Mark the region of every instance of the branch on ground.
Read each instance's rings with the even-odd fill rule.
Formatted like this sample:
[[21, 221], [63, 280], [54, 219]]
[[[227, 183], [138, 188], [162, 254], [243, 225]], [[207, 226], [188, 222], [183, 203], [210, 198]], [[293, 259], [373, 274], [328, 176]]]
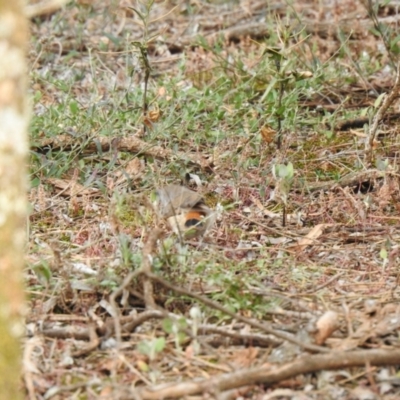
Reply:
[[176, 384], [169, 384], [157, 386], [149, 389], [147, 388], [140, 391], [140, 398], [147, 400], [173, 398], [180, 398], [191, 395], [210, 392], [219, 392], [254, 384], [265, 384], [270, 385], [303, 374], [316, 372], [324, 370], [334, 370], [344, 368], [368, 366], [396, 365], [400, 363], [400, 350], [391, 350], [363, 350], [351, 352], [333, 352], [329, 354], [317, 355], [308, 355], [300, 357], [298, 360], [283, 365], [279, 367], [267, 365], [254, 368], [246, 369], [225, 374], [208, 379], [184, 382]]

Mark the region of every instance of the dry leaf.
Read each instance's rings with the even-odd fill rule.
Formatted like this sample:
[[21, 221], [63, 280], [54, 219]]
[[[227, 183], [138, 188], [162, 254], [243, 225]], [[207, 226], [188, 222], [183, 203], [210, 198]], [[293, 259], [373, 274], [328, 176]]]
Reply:
[[167, 95], [166, 94], [167, 92], [165, 87], [163, 86], [161, 86], [158, 90], [158, 95], [159, 97], [163, 97]]
[[149, 110], [147, 115], [151, 122], [153, 122], [153, 123], [158, 121], [161, 115], [160, 109], [159, 108], [157, 104], [155, 102], [154, 107], [152, 110]]
[[261, 135], [264, 141], [268, 144], [272, 143], [276, 135], [276, 131], [274, 129], [267, 125], [264, 125], [260, 130]]
[[194, 348], [193, 345], [188, 345], [185, 350], [185, 353], [186, 359], [190, 360], [194, 358], [195, 354]]
[[144, 165], [138, 157], [135, 157], [125, 165], [125, 168], [116, 172], [110, 181], [107, 182], [107, 186], [111, 191], [115, 187], [120, 185], [124, 183], [129, 180], [133, 181], [140, 178], [141, 174], [144, 170]]
[[320, 317], [316, 324], [317, 331], [314, 336], [316, 345], [322, 345], [339, 326], [338, 315], [335, 311], [327, 311]]
[[247, 368], [254, 364], [259, 352], [259, 348], [253, 347], [248, 347], [250, 348], [241, 349], [236, 352], [235, 353], [234, 364], [242, 368]]
[[46, 181], [56, 187], [56, 188], [61, 190], [60, 195], [73, 197], [78, 195], [80, 196], [84, 195], [89, 196], [99, 195], [100, 193], [98, 189], [89, 187], [86, 187], [75, 181], [67, 181], [62, 179], [54, 178], [46, 178]]
[[308, 246], [315, 244], [315, 240], [320, 236], [322, 235], [324, 228], [331, 225], [332, 224], [318, 224], [303, 238], [299, 240], [297, 244], [294, 246], [298, 251], [302, 251]]

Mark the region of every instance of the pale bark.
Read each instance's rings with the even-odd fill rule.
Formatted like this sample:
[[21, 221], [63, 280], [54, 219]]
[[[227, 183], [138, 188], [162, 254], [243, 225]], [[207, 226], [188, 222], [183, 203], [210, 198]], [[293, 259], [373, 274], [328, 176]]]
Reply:
[[22, 281], [23, 255], [25, 244], [25, 228], [27, 211], [26, 190], [26, 164], [28, 147], [27, 143], [28, 109], [26, 90], [26, 74], [25, 53], [28, 35], [27, 22], [23, 12], [25, 3], [21, 0], [0, 0], [0, 398], [17, 400], [24, 398], [21, 381], [21, 338], [24, 331], [23, 319], [24, 307], [24, 298]]

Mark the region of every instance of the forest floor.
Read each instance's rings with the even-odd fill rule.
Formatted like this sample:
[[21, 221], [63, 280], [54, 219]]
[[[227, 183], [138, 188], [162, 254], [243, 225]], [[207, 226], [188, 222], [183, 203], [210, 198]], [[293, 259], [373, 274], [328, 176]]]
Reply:
[[[32, 18], [29, 58], [33, 111], [31, 127], [29, 252], [26, 273], [29, 308], [24, 356], [24, 382], [28, 399], [216, 399], [367, 400], [400, 398], [400, 289], [399, 285], [400, 195], [399, 166], [400, 136], [400, 111], [396, 85], [399, 45], [399, 3], [378, 0], [370, 10], [362, 1], [169, 0], [150, 2], [130, 0], [117, 1], [75, 0], [58, 10]], [[157, 214], [153, 208], [154, 190], [171, 183], [185, 185], [201, 194], [216, 216], [216, 222], [203, 238], [181, 240]]]

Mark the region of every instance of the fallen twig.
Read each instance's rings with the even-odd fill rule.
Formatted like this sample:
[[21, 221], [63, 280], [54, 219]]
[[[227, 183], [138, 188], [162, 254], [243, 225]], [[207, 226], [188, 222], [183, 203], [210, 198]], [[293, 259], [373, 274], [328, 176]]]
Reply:
[[[382, 178], [390, 172], [380, 171], [376, 169], [368, 169], [368, 170], [352, 172], [344, 176], [338, 181], [334, 180], [323, 182], [318, 183], [311, 185], [306, 188], [309, 192], [314, 192], [320, 190], [332, 190], [335, 186], [344, 187], [354, 185], [364, 181], [373, 179]], [[294, 188], [300, 188], [300, 185], [293, 185]]]
[[46, 138], [41, 139], [39, 143], [33, 143], [31, 148], [35, 151], [40, 152], [44, 152], [49, 149], [66, 151], [79, 146], [83, 146], [83, 153], [94, 153], [100, 150], [104, 152], [109, 151], [124, 151], [134, 153], [137, 155], [146, 155], [158, 159], [172, 161], [170, 160], [180, 159], [184, 161], [188, 161], [199, 166], [204, 169], [210, 169], [212, 166], [212, 161], [207, 160], [199, 155], [186, 153], [178, 151], [172, 151], [166, 148], [148, 143], [132, 135], [127, 137], [118, 138], [106, 137], [98, 137], [90, 139], [84, 138], [80, 139], [69, 135], [59, 135], [54, 137]]
[[288, 363], [278, 367], [270, 365], [241, 370], [202, 380], [184, 382], [176, 384], [167, 384], [141, 390], [140, 393], [141, 398], [145, 400], [175, 398], [181, 398], [191, 395], [209, 392], [211, 387], [213, 391], [219, 392], [253, 384], [266, 384], [270, 385], [296, 376], [302, 374], [310, 373], [325, 370], [332, 370], [353, 367], [361, 367], [367, 364], [372, 366], [389, 365], [396, 365], [400, 363], [400, 350], [362, 350], [350, 352], [333, 352], [328, 354], [310, 355], [306, 355], [293, 362]]
[[208, 335], [212, 333], [217, 334], [221, 336], [230, 338], [234, 340], [234, 342], [238, 342], [246, 345], [251, 344], [252, 346], [269, 347], [269, 346], [276, 347], [283, 343], [281, 342], [283, 341], [275, 339], [272, 335], [268, 336], [260, 334], [244, 334], [223, 328], [210, 325], [200, 325], [199, 327], [198, 334], [204, 335], [206, 334]]

